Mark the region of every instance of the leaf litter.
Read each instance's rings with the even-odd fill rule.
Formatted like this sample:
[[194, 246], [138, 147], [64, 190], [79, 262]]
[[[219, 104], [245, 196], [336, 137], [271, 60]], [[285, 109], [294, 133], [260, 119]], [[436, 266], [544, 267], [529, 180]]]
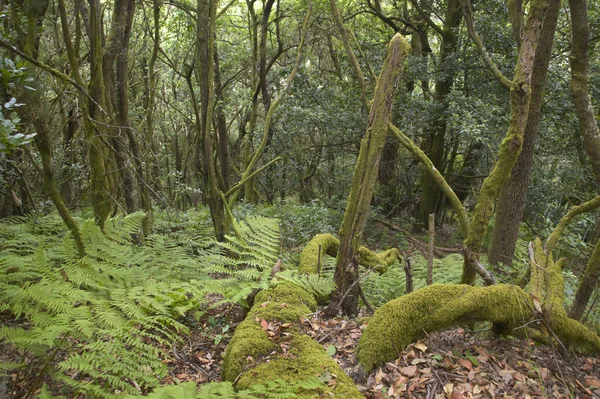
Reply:
[[[356, 362], [356, 347], [368, 322], [364, 319], [351, 320], [342, 317], [323, 319], [321, 311], [300, 319], [305, 333], [322, 345], [325, 350], [355, 382], [366, 399], [401, 398], [454, 399], [489, 398], [511, 398], [524, 399], [547, 398], [600, 398], [600, 358], [571, 355], [565, 357], [549, 346], [539, 346], [530, 340], [507, 339], [472, 333], [462, 328], [431, 334], [424, 339], [410, 345], [402, 351], [396, 359], [368, 373]], [[200, 385], [212, 381], [220, 381], [222, 356], [236, 326], [244, 318], [237, 315], [227, 325], [232, 326], [224, 334], [222, 324], [211, 325], [205, 317], [182, 343], [173, 349], [169, 362], [170, 374], [162, 383], [166, 384], [193, 381]], [[259, 324], [273, 340], [287, 333], [288, 323], [267, 322], [261, 319]], [[212, 314], [221, 321], [226, 313], [222, 308]], [[215, 337], [223, 335], [217, 343]]]
[[550, 346], [539, 346], [531, 340], [508, 339], [473, 333], [461, 328], [433, 334], [405, 348], [393, 362], [389, 362], [367, 374], [357, 362], [355, 353], [358, 341], [368, 322], [336, 318], [324, 321], [318, 312], [309, 319], [303, 319], [303, 325], [306, 333], [323, 345], [325, 349], [355, 381], [365, 398], [373, 399], [396, 398], [459, 399], [482, 398], [583, 398], [600, 398], [600, 359], [574, 355], [564, 356]]

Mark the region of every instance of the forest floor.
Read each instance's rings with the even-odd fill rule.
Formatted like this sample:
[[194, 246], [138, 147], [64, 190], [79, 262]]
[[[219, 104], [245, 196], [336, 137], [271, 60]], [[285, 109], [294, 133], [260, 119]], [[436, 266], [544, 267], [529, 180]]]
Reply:
[[[357, 364], [355, 353], [359, 339], [367, 323], [366, 319], [349, 320], [345, 318], [325, 319], [318, 313], [306, 317], [303, 322], [304, 332], [320, 343], [350, 377], [354, 379], [360, 391], [369, 399], [398, 398], [446, 398], [451, 399], [486, 398], [600, 398], [600, 359], [596, 358], [561, 354], [557, 349], [547, 346], [539, 346], [528, 340], [515, 340], [493, 337], [489, 331], [471, 332], [459, 328], [430, 335], [425, 339], [412, 344], [402, 351], [395, 360], [367, 374]], [[220, 380], [221, 362], [227, 343], [241, 317], [240, 312], [234, 312], [235, 321], [230, 320], [227, 328], [215, 321], [200, 326], [180, 345], [174, 349], [170, 375], [163, 383], [168, 384], [177, 381], [194, 381], [199, 384]]]

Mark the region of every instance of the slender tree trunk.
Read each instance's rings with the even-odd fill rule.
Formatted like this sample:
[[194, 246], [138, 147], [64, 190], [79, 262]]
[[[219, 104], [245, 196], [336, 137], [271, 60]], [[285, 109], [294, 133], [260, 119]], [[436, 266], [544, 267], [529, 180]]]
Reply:
[[571, 71], [571, 87], [573, 100], [579, 122], [580, 133], [584, 143], [584, 147], [589, 159], [597, 185], [597, 189], [600, 190], [600, 130], [596, 121], [589, 91], [588, 84], [588, 46], [590, 38], [590, 31], [587, 14], [587, 4], [586, 0], [569, 0], [569, 4], [571, 16], [572, 34], [572, 48], [570, 57]]
[[[52, 165], [52, 149], [51, 134], [46, 123], [48, 119], [41, 97], [43, 91], [37, 82], [33, 82], [33, 86], [38, 86], [37, 90], [33, 91], [25, 91], [24, 95], [24, 99], [27, 104], [26, 111], [26, 119], [35, 126], [36, 131], [35, 142], [39, 152], [42, 163], [42, 177], [44, 186], [51, 200], [59, 213], [65, 224], [70, 230], [75, 242], [78, 254], [82, 258], [85, 254], [85, 252], [81, 238], [79, 227], [70, 214], [64, 202], [54, 178], [54, 173]], [[48, 1], [41, 1], [34, 7], [28, 7], [26, 15], [28, 24], [27, 37], [24, 41], [24, 45], [23, 52], [36, 60], [39, 52], [39, 38], [38, 31], [41, 27], [41, 23], [47, 10], [48, 5]]]
[[214, 77], [215, 91], [217, 95], [217, 103], [215, 107], [216, 119], [217, 143], [218, 154], [217, 156], [220, 169], [220, 174], [222, 181], [222, 189], [225, 193], [229, 190], [231, 182], [230, 171], [230, 163], [229, 144], [227, 130], [227, 124], [223, 104], [223, 95], [218, 53], [215, 48], [215, 64]]
[[216, 237], [219, 241], [223, 241], [227, 230], [227, 220], [225, 216], [225, 205], [219, 193], [219, 183], [213, 157], [212, 117], [214, 100], [214, 26], [218, 0], [198, 0], [198, 21], [197, 25], [198, 41], [198, 74], [200, 81], [200, 99], [201, 103], [199, 144], [201, 156], [203, 181], [206, 193], [206, 198], [212, 219]]
[[489, 263], [494, 265], [500, 263], [511, 266], [517, 241], [520, 225], [525, 209], [527, 192], [533, 161], [535, 139], [540, 118], [545, 84], [552, 51], [553, 42], [560, 9], [560, 2], [551, 2], [546, 13], [535, 57], [531, 86], [531, 99], [527, 124], [525, 129], [522, 150], [506, 185], [502, 188], [496, 209], [496, 220], [492, 236], [492, 240], [488, 256]]
[[[437, 170], [444, 174], [444, 164], [445, 136], [447, 128], [447, 120], [446, 111], [448, 106], [447, 97], [450, 93], [454, 80], [454, 69], [451, 63], [452, 56], [456, 52], [458, 40], [457, 29], [462, 19], [462, 6], [460, 0], [449, 0], [445, 17], [440, 49], [440, 59], [435, 86], [434, 101], [435, 112], [427, 148], [425, 150]], [[427, 171], [423, 171], [421, 178], [421, 185], [422, 191], [416, 218], [417, 225], [421, 227], [427, 226], [429, 214], [435, 213], [439, 198], [442, 194], [437, 184], [429, 176]]]
[[358, 274], [358, 250], [366, 221], [377, 178], [382, 151], [386, 140], [393, 102], [396, 91], [396, 84], [401, 72], [403, 62], [410, 51], [410, 44], [398, 33], [391, 41], [388, 47], [388, 55], [385, 62], [375, 90], [373, 104], [371, 108], [366, 135], [362, 140], [349, 197], [340, 234], [340, 244], [336, 269], [334, 278], [338, 288], [331, 303], [342, 301], [341, 306], [344, 313], [354, 316], [357, 312], [359, 293], [359, 288], [357, 284]]
[[580, 278], [574, 301], [569, 312], [569, 317], [579, 320], [581, 319], [594, 290], [598, 285], [600, 281], [600, 240], [596, 245], [582, 277]]

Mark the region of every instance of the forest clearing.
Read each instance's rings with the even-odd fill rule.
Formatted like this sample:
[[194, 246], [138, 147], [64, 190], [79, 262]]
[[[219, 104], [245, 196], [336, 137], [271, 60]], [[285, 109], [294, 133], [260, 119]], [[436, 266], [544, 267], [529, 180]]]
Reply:
[[196, 0], [9, 0], [0, 3], [0, 357], [0, 398], [497, 398], [600, 398], [600, 39], [600, 4], [583, 0]]

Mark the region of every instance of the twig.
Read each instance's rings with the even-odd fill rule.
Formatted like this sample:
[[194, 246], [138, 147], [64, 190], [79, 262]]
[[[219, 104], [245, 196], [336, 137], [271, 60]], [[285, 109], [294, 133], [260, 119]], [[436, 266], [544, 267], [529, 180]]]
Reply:
[[372, 269], [368, 269], [367, 272], [366, 272], [355, 281], [353, 283], [346, 291], [340, 300], [337, 305], [338, 308], [340, 308], [342, 304], [353, 288], [365, 277], [374, 270]]
[[[427, 248], [428, 244], [421, 241], [416, 238], [412, 237], [409, 232], [384, 220], [378, 219], [374, 219], [379, 223], [380, 223], [393, 230], [401, 232], [405, 235], [408, 240], [422, 248]], [[447, 255], [447, 253], [461, 253], [461, 249], [457, 248], [438, 247], [434, 247], [434, 253], [436, 256], [443, 257]]]
[[360, 297], [367, 308], [372, 315], [375, 311], [374, 307], [370, 304], [365, 295], [360, 284], [358, 284], [359, 292]]
[[405, 256], [405, 262], [404, 269], [406, 277], [406, 292], [407, 294], [413, 292], [413, 285], [412, 270], [410, 262], [410, 258], [407, 256]]
[[428, 263], [426, 283], [427, 285], [431, 285], [433, 282], [433, 264], [434, 260], [435, 238], [435, 214], [431, 213], [429, 216], [429, 231], [428, 240], [429, 238], [428, 247]]

